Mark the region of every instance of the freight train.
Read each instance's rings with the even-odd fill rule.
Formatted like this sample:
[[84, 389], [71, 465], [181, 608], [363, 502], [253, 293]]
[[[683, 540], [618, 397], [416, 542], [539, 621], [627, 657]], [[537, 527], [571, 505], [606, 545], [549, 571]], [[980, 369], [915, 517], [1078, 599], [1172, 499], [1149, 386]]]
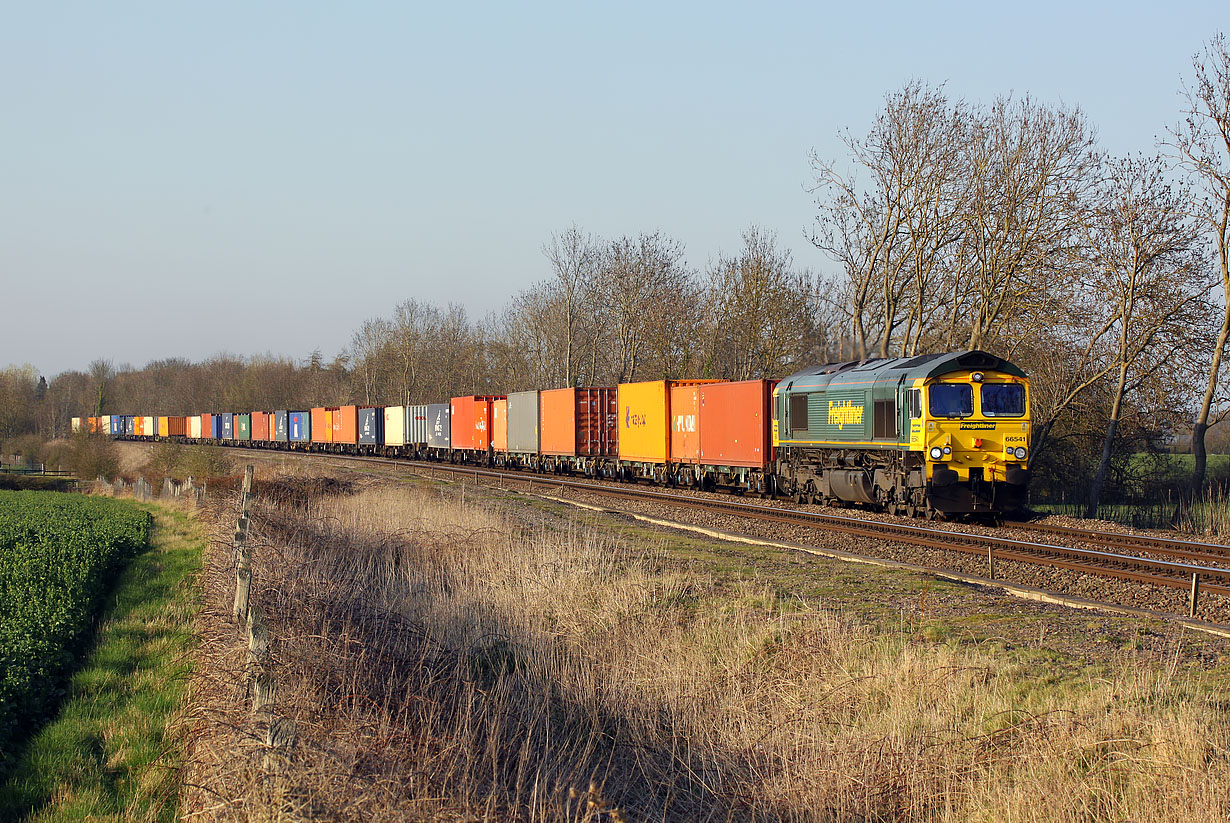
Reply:
[[664, 380], [621, 384], [616, 387], [571, 388], [452, 398], [448, 403], [381, 407], [356, 405], [266, 412], [210, 413], [187, 416], [109, 416], [74, 420], [72, 425], [130, 440], [172, 440], [233, 446], [439, 460], [705, 489], [714, 488], [837, 506], [860, 505], [911, 516], [998, 516], [1025, 508], [1030, 456], [1029, 380], [1019, 367], [985, 352], [976, 350], [901, 358], [873, 358], [809, 368], [777, 381]]

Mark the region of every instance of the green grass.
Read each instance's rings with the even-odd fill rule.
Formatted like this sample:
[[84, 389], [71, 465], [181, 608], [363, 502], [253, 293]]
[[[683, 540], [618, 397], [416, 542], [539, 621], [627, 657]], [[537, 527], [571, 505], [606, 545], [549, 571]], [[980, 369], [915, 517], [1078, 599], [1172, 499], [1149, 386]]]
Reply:
[[32, 737], [0, 790], [0, 821], [168, 821], [176, 819], [182, 741], [170, 727], [186, 695], [193, 642], [193, 576], [200, 567], [204, 539], [195, 523], [181, 513], [148, 506], [155, 517], [150, 549], [134, 558], [123, 571], [108, 601], [94, 646], [72, 679], [58, 716]]

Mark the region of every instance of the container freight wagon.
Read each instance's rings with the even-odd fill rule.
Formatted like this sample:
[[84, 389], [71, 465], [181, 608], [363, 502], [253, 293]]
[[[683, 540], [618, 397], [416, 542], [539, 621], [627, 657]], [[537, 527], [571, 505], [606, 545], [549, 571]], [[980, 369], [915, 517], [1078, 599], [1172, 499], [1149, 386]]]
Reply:
[[[331, 443], [341, 446], [358, 445], [358, 408], [352, 404], [347, 406], [334, 407], [328, 408], [330, 421], [332, 428]], [[339, 451], [344, 449], [333, 449]]]
[[[692, 413], [690, 388], [720, 381], [650, 381], [646, 382], [620, 384], [617, 391], [618, 455], [618, 473], [623, 480], [644, 477], [659, 482], [666, 482], [675, 470], [671, 451], [673, 430], [676, 424], [672, 415], [672, 398], [677, 395], [682, 406], [680, 413], [685, 416]], [[692, 448], [682, 439], [678, 439], [681, 448]], [[681, 453], [683, 459], [689, 459], [689, 451]]]
[[332, 417], [332, 410], [324, 407], [315, 407], [310, 410], [310, 442], [314, 444], [324, 444], [331, 443], [333, 430]]
[[468, 396], [453, 398], [449, 405], [449, 436], [452, 460], [488, 462], [492, 447], [493, 409], [495, 401], [507, 399], [503, 396]]
[[233, 416], [233, 422], [234, 440], [242, 442], [247, 442], [251, 440], [251, 413], [235, 413]]
[[251, 419], [251, 440], [257, 443], [265, 443], [271, 441], [271, 422], [272, 414], [264, 412], [252, 412]]
[[451, 404], [429, 404], [425, 406], [426, 412], [426, 443], [428, 455], [438, 457], [447, 456], [451, 449], [452, 427]]
[[226, 441], [231, 441], [235, 439], [234, 428], [234, 415], [230, 413], [223, 413], [216, 415], [220, 422], [220, 430], [219, 439]]
[[388, 406], [383, 408], [383, 438], [384, 452], [385, 456], [404, 456], [407, 452], [409, 410], [414, 407], [398, 406]]
[[209, 440], [214, 439], [213, 422], [213, 415], [208, 413], [203, 413], [199, 415], [200, 423], [201, 439]]
[[271, 440], [276, 443], [285, 444], [289, 442], [288, 411], [284, 410], [275, 410], [271, 415]]
[[188, 437], [192, 439], [201, 439], [202, 427], [200, 415], [193, 415], [187, 418], [188, 428]]
[[506, 459], [509, 465], [538, 467], [540, 451], [540, 391], [523, 391], [508, 395], [507, 401]]
[[539, 392], [539, 413], [540, 451], [544, 470], [557, 473], [578, 471], [591, 477], [608, 473], [617, 454], [618, 434], [618, 393], [616, 387], [604, 388], [567, 388]]
[[157, 419], [152, 416], [145, 416], [143, 419], [143, 426], [144, 436], [151, 438], [156, 437], [158, 433], [157, 426]]
[[[287, 432], [288, 442], [292, 448], [298, 447], [306, 447], [311, 441], [312, 415], [309, 410], [302, 411], [287, 411]], [[303, 444], [300, 446], [295, 444]]]
[[375, 454], [385, 442], [385, 409], [380, 407], [368, 407], [357, 407], [358, 444], [362, 453], [367, 454]]
[[772, 403], [775, 381], [767, 380], [716, 383], [698, 387], [698, 464], [705, 471], [701, 482], [743, 489], [758, 493], [770, 492], [774, 456], [772, 440]]

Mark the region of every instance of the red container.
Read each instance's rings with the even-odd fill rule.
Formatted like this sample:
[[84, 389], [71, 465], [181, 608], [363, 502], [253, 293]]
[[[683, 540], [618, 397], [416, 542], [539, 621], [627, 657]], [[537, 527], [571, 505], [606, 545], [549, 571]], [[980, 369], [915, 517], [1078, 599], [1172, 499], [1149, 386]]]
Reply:
[[[331, 413], [332, 436], [331, 443], [356, 444], [358, 435], [357, 418], [357, 406], [349, 405], [350, 406], [333, 407], [329, 409]], [[315, 427], [315, 421], [313, 421], [313, 430]]]
[[670, 385], [670, 458], [672, 462], [685, 463], [700, 463], [699, 400], [701, 386], [694, 384]]
[[751, 467], [766, 470], [772, 459], [772, 393], [777, 381], [765, 380], [718, 383], [699, 386], [699, 443], [698, 462], [710, 466]]
[[459, 450], [487, 451], [492, 445], [493, 404], [497, 400], [505, 400], [505, 396], [467, 396], [454, 398], [450, 402], [450, 438], [451, 448]]
[[203, 413], [200, 415], [201, 425], [201, 439], [213, 439], [212, 420], [212, 414], [207, 413]]
[[268, 441], [271, 439], [270, 434], [270, 429], [271, 413], [255, 412], [251, 412], [251, 439], [254, 441]]
[[617, 423], [618, 411], [617, 389], [613, 388], [570, 388], [544, 391], [540, 392], [540, 417], [541, 451], [542, 455], [598, 457], [616, 456], [618, 429]]
[[508, 452], [508, 401], [504, 399], [492, 401], [492, 450], [498, 452]]

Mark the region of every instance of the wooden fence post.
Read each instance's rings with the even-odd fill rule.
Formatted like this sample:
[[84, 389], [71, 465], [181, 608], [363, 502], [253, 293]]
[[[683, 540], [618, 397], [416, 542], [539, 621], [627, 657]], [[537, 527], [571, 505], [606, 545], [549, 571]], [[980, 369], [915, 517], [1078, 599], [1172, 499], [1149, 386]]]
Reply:
[[1199, 576], [1195, 571], [1192, 575], [1190, 592], [1189, 597], [1189, 617], [1193, 619], [1196, 617], [1198, 603], [1199, 589]]

